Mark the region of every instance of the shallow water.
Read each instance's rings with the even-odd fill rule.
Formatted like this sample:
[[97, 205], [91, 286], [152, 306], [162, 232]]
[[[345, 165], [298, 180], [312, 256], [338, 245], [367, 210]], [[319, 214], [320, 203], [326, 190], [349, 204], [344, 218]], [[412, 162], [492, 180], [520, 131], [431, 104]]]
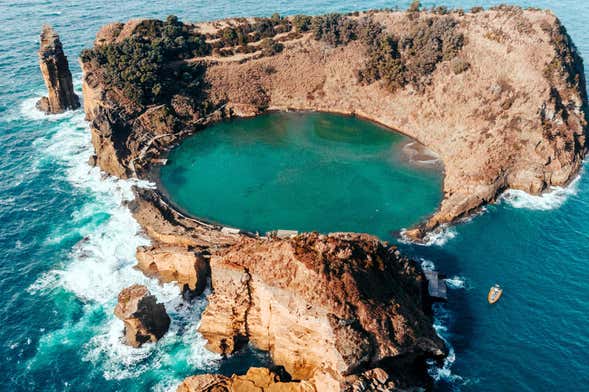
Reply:
[[420, 169], [404, 161], [403, 146], [410, 142], [408, 138], [363, 120], [325, 113], [273, 113], [254, 118], [221, 123], [188, 138], [168, 156], [169, 162], [159, 170], [161, 181], [171, 201], [192, 215], [251, 231], [263, 232], [275, 229], [292, 229], [302, 231], [344, 231], [369, 232], [388, 239], [392, 232], [409, 226], [433, 213], [441, 199], [441, 171]]
[[[85, 164], [91, 152], [89, 134], [81, 112], [46, 118], [34, 110], [34, 101], [44, 92], [36, 57], [40, 27], [43, 22], [52, 23], [62, 37], [71, 61], [90, 44], [97, 29], [108, 21], [143, 16], [164, 17], [173, 12], [189, 20], [203, 20], [234, 15], [268, 15], [276, 11], [286, 14], [328, 12], [399, 5], [406, 8], [408, 2], [372, 1], [301, 1], [251, 2], [153, 1], [101, 2], [32, 0], [1, 4], [0, 23], [0, 164], [0, 318], [1, 391], [118, 390], [170, 390], [186, 375], [206, 371], [231, 371], [265, 359], [254, 354], [225, 363], [203, 349], [203, 342], [195, 333], [199, 311], [205, 304], [201, 298], [190, 306], [178, 302], [174, 286], [162, 287], [133, 270], [135, 246], [147, 240], [136, 233], [139, 228], [119, 202], [130, 197], [129, 183], [104, 178]], [[571, 188], [538, 198], [512, 192], [509, 198], [469, 222], [436, 235], [429, 247], [403, 245], [406, 251], [446, 272], [451, 279], [450, 302], [437, 308], [437, 328], [454, 350], [445, 367], [435, 372], [438, 390], [490, 391], [525, 391], [586, 390], [589, 383], [588, 283], [589, 279], [589, 180], [584, 176]], [[172, 332], [161, 343], [138, 350], [127, 349], [118, 339], [122, 326], [111, 313], [119, 289], [135, 281], [147, 284], [172, 312]], [[561, 1], [515, 2], [520, 4], [554, 8], [586, 59], [589, 55], [589, 7], [585, 2]], [[487, 289], [497, 281], [506, 289], [500, 302], [491, 308], [486, 302]], [[446, 5], [472, 7], [476, 2], [452, 1]], [[79, 83], [80, 68], [72, 61], [73, 74]]]

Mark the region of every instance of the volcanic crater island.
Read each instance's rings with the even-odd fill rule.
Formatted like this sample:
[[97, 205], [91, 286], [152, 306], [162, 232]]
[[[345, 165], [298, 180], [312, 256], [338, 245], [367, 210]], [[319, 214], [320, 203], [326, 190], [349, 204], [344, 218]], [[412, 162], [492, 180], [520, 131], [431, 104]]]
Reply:
[[[326, 112], [363, 118], [405, 135], [436, 156], [443, 165], [443, 195], [437, 211], [402, 234], [415, 242], [426, 241], [429, 234], [472, 214], [510, 188], [536, 194], [567, 184], [578, 174], [586, 152], [587, 102], [582, 62], [564, 27], [551, 11], [505, 6], [465, 11], [440, 7], [425, 11], [414, 5], [407, 11], [379, 10], [327, 15], [229, 19], [191, 24], [170, 15], [165, 21], [145, 19], [109, 24], [98, 31], [93, 48], [83, 51], [80, 60], [83, 71], [83, 104], [96, 153], [89, 162], [114, 177], [154, 181], [172, 148], [211, 125], [229, 119], [286, 111]], [[248, 345], [267, 352], [273, 364], [232, 375], [209, 374], [187, 377], [177, 391], [381, 391], [431, 389], [433, 384], [427, 369], [443, 361], [448, 349], [433, 328], [431, 277], [395, 247], [372, 235], [360, 233], [300, 233], [288, 230], [254, 233], [190, 216], [174, 206], [158, 187], [136, 186], [136, 197], [128, 206], [152, 243], [137, 249], [137, 268], [163, 282], [178, 282], [179, 294], [191, 299], [211, 289], [199, 328], [209, 350], [228, 357]], [[125, 324], [124, 342], [134, 347], [157, 342], [171, 325], [165, 308], [144, 286], [134, 285], [121, 291], [115, 313]], [[57, 34], [46, 26], [41, 39], [40, 60], [49, 95], [38, 106], [49, 112], [77, 108], [69, 70]]]

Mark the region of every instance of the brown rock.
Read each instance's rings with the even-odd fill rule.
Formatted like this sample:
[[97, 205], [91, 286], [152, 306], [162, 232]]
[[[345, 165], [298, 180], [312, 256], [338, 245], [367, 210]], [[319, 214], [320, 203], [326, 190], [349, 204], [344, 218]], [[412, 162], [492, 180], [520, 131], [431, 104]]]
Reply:
[[49, 26], [44, 25], [40, 38], [40, 48], [38, 52], [41, 72], [48, 91], [48, 96], [40, 99], [37, 104], [37, 108], [42, 111], [49, 114], [58, 113], [68, 110], [78, 109], [80, 106], [79, 100], [73, 89], [72, 78], [67, 59], [65, 55], [58, 34]]
[[[226, 354], [232, 353], [247, 341], [260, 349], [269, 351], [275, 364], [283, 366], [293, 378], [310, 380], [322, 372], [324, 383], [337, 385], [349, 374], [362, 367], [370, 367], [381, 361], [396, 363], [396, 358], [412, 358], [418, 363], [426, 358], [443, 356], [444, 345], [433, 330], [431, 318], [424, 313], [424, 305], [421, 301], [421, 277], [415, 270], [410, 261], [390, 253], [376, 237], [356, 234], [303, 234], [292, 239], [262, 241], [245, 239], [222, 254], [211, 258], [211, 278], [214, 291], [203, 314], [199, 330], [207, 340], [209, 349]], [[401, 380], [400, 374], [393, 374], [390, 379]]]
[[149, 276], [156, 276], [164, 283], [176, 281], [182, 290], [188, 290], [197, 295], [201, 294], [205, 288], [208, 276], [208, 263], [202, 255], [181, 247], [161, 246], [163, 247], [141, 247], [137, 249], [137, 267]]
[[288, 381], [283, 382], [277, 374], [266, 368], [250, 368], [245, 375], [228, 377], [220, 375], [213, 375], [209, 374], [189, 377], [184, 380], [182, 384], [178, 387], [177, 392], [314, 392], [319, 391], [310, 383], [305, 381], [299, 382]]
[[115, 315], [124, 322], [126, 343], [134, 347], [140, 347], [143, 343], [150, 342], [155, 342], [161, 338], [168, 330], [170, 323], [170, 319], [166, 312], [164, 305], [157, 302], [156, 297], [150, 294], [149, 290], [145, 286], [139, 285], [133, 285], [122, 290], [118, 297], [118, 303], [114, 311]]

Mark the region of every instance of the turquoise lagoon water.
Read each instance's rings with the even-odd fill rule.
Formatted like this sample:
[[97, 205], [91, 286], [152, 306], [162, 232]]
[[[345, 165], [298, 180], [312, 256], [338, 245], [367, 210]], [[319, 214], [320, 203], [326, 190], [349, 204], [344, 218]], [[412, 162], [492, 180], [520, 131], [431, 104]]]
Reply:
[[411, 140], [366, 121], [354, 118], [322, 113], [272, 113], [254, 118], [221, 123], [188, 138], [169, 155], [169, 163], [160, 170], [161, 182], [171, 201], [190, 214], [254, 232], [264, 232], [275, 229], [293, 229], [301, 231], [343, 231], [370, 232], [387, 239], [391, 232], [414, 224], [433, 212], [441, 199], [441, 171], [414, 168], [403, 161], [404, 149]]
[[[103, 23], [143, 16], [164, 17], [174, 12], [189, 20], [203, 20], [235, 15], [315, 13], [395, 6], [406, 7], [408, 2], [378, 1], [277, 1], [270, 3], [247, 1], [129, 1], [125, 2], [33, 1], [0, 2], [0, 228], [0, 356], [0, 391], [172, 390], [184, 376], [207, 371], [234, 372], [266, 359], [260, 353], [249, 353], [226, 362], [207, 352], [195, 330], [199, 314], [206, 302], [202, 298], [189, 305], [178, 300], [174, 286], [160, 286], [133, 270], [135, 246], [147, 242], [121, 201], [131, 198], [130, 183], [107, 178], [85, 164], [91, 153], [90, 138], [81, 111], [46, 118], [34, 109], [34, 102], [44, 91], [35, 55], [41, 23], [50, 22], [59, 31], [71, 61], [93, 41], [94, 34]], [[400, 245], [426, 265], [434, 264], [449, 275], [451, 287], [449, 304], [436, 308], [436, 325], [453, 350], [444, 368], [433, 371], [437, 390], [488, 391], [586, 391], [589, 384], [589, 300], [589, 179], [584, 174], [572, 186], [538, 198], [511, 191], [504, 200], [468, 222], [432, 237], [429, 246]], [[118, 339], [122, 327], [111, 314], [119, 289], [136, 282], [145, 283], [164, 301], [173, 318], [171, 332], [160, 343], [135, 350], [123, 346]], [[518, 5], [551, 7], [564, 22], [583, 56], [589, 58], [589, 5], [580, 1], [517, 1]], [[497, 281], [505, 287], [505, 295], [496, 306], [488, 306], [485, 296], [489, 286]], [[448, 1], [445, 5], [467, 7], [478, 4], [470, 1]], [[80, 71], [75, 61], [71, 65], [79, 88]]]

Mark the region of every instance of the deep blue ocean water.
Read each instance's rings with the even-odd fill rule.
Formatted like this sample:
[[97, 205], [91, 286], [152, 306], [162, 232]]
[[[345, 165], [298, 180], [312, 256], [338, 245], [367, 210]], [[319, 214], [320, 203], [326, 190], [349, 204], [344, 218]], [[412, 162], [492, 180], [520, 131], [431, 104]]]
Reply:
[[[90, 46], [99, 27], [107, 22], [144, 16], [161, 17], [176, 13], [186, 20], [205, 20], [229, 16], [310, 13], [398, 6], [405, 8], [408, 2], [368, 1], [203, 1], [26, 1], [10, 2], [0, 2], [0, 356], [0, 391], [170, 390], [185, 376], [199, 372], [239, 370], [265, 358], [256, 352], [224, 362], [205, 350], [195, 328], [204, 299], [187, 306], [178, 299], [175, 286], [160, 286], [133, 270], [135, 247], [147, 241], [137, 233], [138, 227], [120, 201], [131, 198], [129, 183], [106, 178], [85, 163], [91, 152], [90, 137], [81, 111], [49, 117], [38, 114], [33, 105], [44, 89], [37, 63], [38, 36], [42, 23], [51, 23], [61, 35], [79, 88], [80, 71], [75, 59], [82, 48]], [[452, 353], [443, 369], [434, 370], [438, 390], [489, 391], [587, 391], [589, 379], [589, 178], [584, 174], [571, 186], [537, 198], [512, 191], [508, 199], [487, 208], [485, 213], [432, 239], [430, 246], [403, 245], [406, 251], [446, 272], [451, 279], [450, 303], [436, 309], [438, 331], [449, 341]], [[123, 346], [119, 340], [121, 325], [111, 313], [120, 289], [135, 282], [147, 284], [165, 303], [173, 318], [172, 330], [160, 343], [135, 350]], [[519, 1], [515, 3], [552, 8], [564, 23], [583, 56], [589, 59], [589, 5], [583, 1]], [[487, 289], [497, 281], [505, 287], [504, 296], [496, 306], [486, 304]], [[467, 7], [479, 4], [469, 1], [448, 1], [444, 5]]]

